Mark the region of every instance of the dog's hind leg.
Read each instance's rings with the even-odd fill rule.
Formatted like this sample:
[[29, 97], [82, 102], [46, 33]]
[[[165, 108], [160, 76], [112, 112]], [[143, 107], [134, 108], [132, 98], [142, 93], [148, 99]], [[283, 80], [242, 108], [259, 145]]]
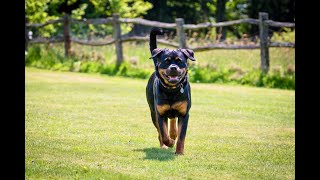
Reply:
[[176, 140], [178, 131], [177, 128], [176, 118], [171, 118], [170, 121], [170, 131], [169, 129], [170, 134], [170, 138], [173, 138], [171, 139]]

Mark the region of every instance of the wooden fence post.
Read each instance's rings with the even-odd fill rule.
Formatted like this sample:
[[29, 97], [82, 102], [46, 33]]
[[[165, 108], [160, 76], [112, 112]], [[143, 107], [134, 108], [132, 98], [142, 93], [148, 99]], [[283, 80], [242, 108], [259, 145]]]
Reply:
[[186, 45], [186, 39], [183, 24], [184, 26], [184, 19], [182, 18], [176, 18], [176, 22], [177, 28], [176, 27], [178, 37], [179, 39], [179, 48], [184, 48], [188, 47]]
[[123, 59], [123, 55], [121, 39], [121, 29], [119, 19], [119, 14], [113, 14], [113, 30], [114, 34], [113, 32], [115, 43], [115, 47], [116, 51], [117, 59], [116, 65], [118, 66], [122, 63]]
[[65, 53], [65, 57], [68, 57], [70, 54], [71, 47], [71, 43], [70, 26], [70, 16], [69, 14], [65, 14], [63, 22], [64, 30], [64, 41]]
[[268, 13], [263, 12], [259, 12], [259, 27], [260, 45], [260, 55], [261, 65], [261, 69], [263, 73], [267, 73], [269, 69], [269, 49], [268, 44], [269, 46], [268, 37], [268, 28], [269, 30], [267, 23], [264, 22], [267, 20], [268, 20]]
[[25, 16], [25, 51], [29, 50], [28, 49], [28, 43], [29, 39], [28, 32], [29, 34], [27, 26], [28, 20], [27, 16]]

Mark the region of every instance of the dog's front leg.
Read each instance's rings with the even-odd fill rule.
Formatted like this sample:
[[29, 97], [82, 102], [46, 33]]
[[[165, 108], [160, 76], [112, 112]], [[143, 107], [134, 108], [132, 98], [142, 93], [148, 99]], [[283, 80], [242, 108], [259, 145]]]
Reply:
[[169, 147], [173, 147], [175, 142], [174, 140], [169, 137], [168, 132], [168, 120], [166, 116], [162, 116], [158, 114], [157, 119], [158, 117], [158, 123], [159, 127], [162, 140], [165, 145]]
[[188, 124], [189, 114], [188, 112], [185, 116], [182, 116], [178, 118], [178, 139], [177, 143], [176, 150], [175, 154], [179, 155], [183, 155], [184, 153], [184, 143], [186, 135], [187, 128]]

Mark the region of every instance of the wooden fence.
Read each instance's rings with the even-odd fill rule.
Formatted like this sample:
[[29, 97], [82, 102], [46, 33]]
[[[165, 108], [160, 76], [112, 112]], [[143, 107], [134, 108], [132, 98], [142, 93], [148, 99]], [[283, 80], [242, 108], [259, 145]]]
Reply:
[[[203, 51], [215, 49], [260, 49], [261, 70], [266, 73], [269, 69], [269, 47], [284, 47], [295, 48], [295, 43], [287, 42], [270, 42], [268, 39], [269, 26], [278, 27], [295, 27], [295, 23], [279, 22], [273, 21], [268, 19], [268, 14], [260, 11], [258, 19], [247, 18], [238, 20], [215, 23], [208, 22], [195, 25], [193, 24], [184, 24], [184, 19], [180, 18], [176, 18], [176, 23], [166, 23], [155, 21], [151, 21], [139, 18], [134, 18], [130, 19], [126, 18], [120, 18], [118, 14], [114, 14], [113, 17], [93, 19], [73, 19], [67, 14], [62, 18], [41, 24], [31, 24], [27, 23], [27, 17], [25, 26], [26, 36], [25, 40], [26, 42], [26, 50], [29, 43], [57, 43], [64, 42], [65, 48], [65, 56], [70, 55], [71, 42], [84, 45], [97, 46], [103, 46], [113, 44], [115, 45], [117, 60], [117, 64], [121, 64], [123, 58], [122, 43], [130, 41], [149, 41], [149, 37], [141, 37], [137, 36], [127, 37], [121, 37], [121, 32], [120, 23], [131, 23], [154, 27], [157, 27], [171, 29], [176, 29], [179, 42], [175, 43], [160, 39], [159, 38], [158, 43], [177, 48], [188, 48], [194, 51]], [[195, 30], [203, 28], [208, 28], [228, 26], [239, 24], [246, 23], [257, 25], [259, 26], [259, 33], [260, 45], [231, 45], [221, 44], [193, 47], [189, 47], [186, 42], [185, 30]], [[97, 42], [85, 40], [81, 40], [71, 37], [70, 27], [71, 23], [100, 24], [111, 24], [113, 27], [113, 39], [105, 42]], [[43, 27], [50, 24], [54, 24], [56, 23], [63, 23], [64, 34], [63, 38], [56, 38], [46, 39], [44, 38], [28, 39], [28, 29], [32, 27]]]

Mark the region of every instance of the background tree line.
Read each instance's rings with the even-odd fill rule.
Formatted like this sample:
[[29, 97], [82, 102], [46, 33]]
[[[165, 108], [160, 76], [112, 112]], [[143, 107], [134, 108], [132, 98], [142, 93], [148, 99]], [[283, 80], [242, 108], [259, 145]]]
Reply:
[[[132, 18], [139, 17], [150, 20], [172, 23], [178, 18], [184, 18], [185, 24], [194, 24], [206, 22], [219, 22], [232, 20], [236, 20], [242, 18], [253, 18], [258, 19], [258, 12], [265, 12], [269, 13], [269, 18], [275, 21], [290, 22], [295, 22], [295, 0], [202, 0], [186, 0], [182, 1], [178, 0], [91, 0], [25, 0], [26, 15], [30, 23], [35, 22], [40, 23], [61, 17], [65, 13], [71, 14], [72, 18], [99, 18], [110, 17], [114, 13], [119, 13], [122, 18]], [[250, 37], [255, 37], [258, 33], [258, 27], [245, 24], [234, 26], [229, 26], [221, 29], [219, 28], [215, 29], [216, 34], [220, 34], [219, 39], [223, 41], [228, 36], [233, 36], [241, 39], [244, 32]], [[98, 26], [78, 27], [76, 25], [71, 28], [76, 33], [81, 31], [102, 33], [101, 35], [112, 32], [112, 28], [102, 25]], [[149, 27], [123, 25], [124, 32], [139, 35], [144, 35], [149, 31]], [[59, 34], [62, 31], [50, 24], [36, 32], [40, 35], [46, 37]], [[275, 31], [281, 30], [276, 28], [271, 28], [270, 35]], [[205, 34], [208, 32], [203, 32]], [[203, 31], [209, 30], [200, 30]]]

